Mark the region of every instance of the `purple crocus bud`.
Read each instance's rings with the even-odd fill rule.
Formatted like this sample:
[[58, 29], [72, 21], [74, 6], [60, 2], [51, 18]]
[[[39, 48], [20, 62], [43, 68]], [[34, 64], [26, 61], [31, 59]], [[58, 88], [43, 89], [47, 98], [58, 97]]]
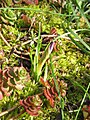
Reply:
[[51, 42], [50, 44], [49, 55], [51, 53], [54, 47], [55, 43], [56, 42]]

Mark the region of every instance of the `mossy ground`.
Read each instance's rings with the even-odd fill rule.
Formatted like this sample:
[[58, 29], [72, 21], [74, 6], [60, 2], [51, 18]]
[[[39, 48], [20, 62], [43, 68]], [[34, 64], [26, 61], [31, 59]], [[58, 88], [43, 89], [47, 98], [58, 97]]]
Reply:
[[[45, 2], [41, 1], [38, 6], [34, 5], [35, 6], [31, 5], [26, 6], [18, 5], [20, 6], [18, 7], [31, 8], [31, 10], [19, 10], [0, 10], [0, 15], [7, 21], [5, 22], [2, 18], [0, 22], [1, 26], [1, 31], [6, 40], [8, 41], [11, 47], [10, 47], [9, 48], [1, 38], [0, 41], [0, 50], [4, 50], [5, 56], [5, 60], [2, 66], [2, 70], [3, 69], [7, 66], [18, 66], [19, 63], [17, 58], [16, 57], [13, 53], [10, 55], [11, 48], [15, 46], [24, 42], [26, 41], [21, 41], [22, 37], [27, 35], [29, 31], [21, 31], [20, 28], [29, 27], [31, 26], [29, 25], [23, 21], [20, 17], [21, 14], [24, 13], [31, 19], [33, 17], [37, 18], [35, 19], [36, 24], [35, 28], [32, 28], [28, 38], [29, 40], [36, 37], [38, 35], [39, 27], [39, 22], [41, 23], [42, 29], [41, 33], [45, 32], [49, 33], [51, 28], [55, 27], [59, 35], [66, 33], [63, 29], [63, 24], [66, 29], [69, 25], [75, 30], [88, 28], [85, 22], [86, 21], [81, 21], [82, 16], [77, 16], [77, 18], [73, 18], [76, 16], [67, 16], [68, 14], [71, 15], [70, 11], [72, 11], [72, 7], [70, 7], [70, 3], [67, 2], [65, 8], [63, 8], [62, 14], [59, 14], [55, 9], [50, 7], [50, 3], [49, 5], [45, 0]], [[86, 54], [76, 46], [73, 43], [70, 39], [66, 38], [60, 38], [62, 39], [58, 39], [57, 50], [52, 52], [52, 58], [54, 57], [58, 57], [58, 60], [57, 60], [53, 62], [54, 70], [55, 75], [57, 79], [63, 80], [68, 84], [68, 88], [67, 93], [64, 99], [64, 112], [65, 120], [74, 120], [76, 115], [76, 112], [74, 112], [70, 113], [70, 110], [76, 110], [78, 109], [83, 98], [88, 85], [90, 82], [90, 56]], [[13, 91], [12, 95], [9, 97], [4, 96], [4, 99], [0, 101], [0, 112], [7, 110], [19, 102], [19, 100], [26, 97], [30, 95], [33, 95], [39, 92], [39, 83], [34, 81], [32, 77], [30, 80], [27, 84], [26, 82], [26, 87], [21, 91], [17, 90]], [[56, 120], [57, 116], [60, 112], [60, 103], [56, 101], [55, 107], [51, 108], [47, 100], [42, 96], [44, 103], [42, 109], [39, 116], [37, 117], [33, 117], [26, 113], [23, 114], [18, 117], [18, 120]], [[21, 107], [17, 108], [13, 111], [5, 115], [0, 118], [2, 120], [8, 120], [12, 117], [17, 115], [23, 108]], [[24, 51], [29, 48], [31, 49], [31, 44], [27, 44], [19, 47], [18, 50], [22, 50]], [[84, 39], [89, 37], [89, 33], [83, 33], [83, 32], [78, 35]], [[49, 67], [48, 78], [46, 79], [51, 79], [51, 71]], [[81, 120], [82, 114], [82, 109], [79, 114], [78, 120]], [[90, 91], [89, 89], [86, 99], [90, 99]], [[32, 46], [32, 49], [35, 49], [35, 46]], [[9, 54], [11, 58], [9, 58]], [[21, 73], [22, 75], [23, 77], [23, 73]], [[7, 15], [8, 17], [4, 16]]]

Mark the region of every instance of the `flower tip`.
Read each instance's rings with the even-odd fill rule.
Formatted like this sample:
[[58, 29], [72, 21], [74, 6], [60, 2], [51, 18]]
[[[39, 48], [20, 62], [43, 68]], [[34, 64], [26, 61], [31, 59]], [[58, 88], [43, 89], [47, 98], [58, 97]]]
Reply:
[[50, 53], [51, 53], [54, 47], [55, 43], [53, 42], [51, 42], [50, 47]]

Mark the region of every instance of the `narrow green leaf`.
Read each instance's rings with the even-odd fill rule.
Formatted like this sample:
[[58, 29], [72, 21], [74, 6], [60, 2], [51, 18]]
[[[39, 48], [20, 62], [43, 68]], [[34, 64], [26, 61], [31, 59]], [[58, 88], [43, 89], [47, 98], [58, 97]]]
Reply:
[[[68, 34], [68, 35], [74, 44], [78, 47], [85, 53], [89, 55], [90, 55], [90, 52], [87, 50], [79, 43], [75, 40], [74, 39], [70, 34]], [[63, 26], [64, 31], [70, 33], [68, 31], [62, 24], [62, 28]]]
[[52, 51], [54, 46], [54, 42], [52, 43], [50, 43], [49, 47], [48, 45], [45, 51], [40, 59], [38, 63], [38, 67], [37, 72], [38, 70], [38, 76], [40, 76], [42, 68], [46, 61], [49, 57], [49, 55], [50, 55]]
[[90, 82], [87, 87], [86, 91], [83, 98], [79, 108], [75, 118], [75, 120], [77, 120], [79, 113], [84, 102], [87, 94], [90, 87]]
[[53, 77], [56, 89], [57, 90], [60, 101], [61, 109], [62, 120], [64, 120], [64, 110], [63, 112], [64, 106], [64, 101], [61, 96], [59, 88], [58, 83], [55, 76], [54, 71], [54, 69], [51, 56], [50, 54], [50, 65], [52, 72], [52, 77]]
[[78, 3], [79, 3], [78, 0], [76, 0], [76, 4], [81, 14], [86, 21], [87, 24], [90, 29], [90, 23], [86, 17], [83, 10], [81, 9]]
[[77, 38], [89, 51], [90, 49], [90, 47], [79, 37], [78, 36], [74, 31], [73, 33], [73, 30], [69, 28], [69, 30], [71, 33], [72, 34], [76, 37], [74, 38]]
[[71, 39], [74, 44], [78, 47], [85, 53], [89, 55], [90, 55], [90, 52], [87, 50], [80, 44], [75, 40], [74, 39], [71, 35], [68, 35]]
[[48, 68], [47, 62], [46, 61], [45, 72], [44, 77], [44, 81], [46, 81], [47, 80]]

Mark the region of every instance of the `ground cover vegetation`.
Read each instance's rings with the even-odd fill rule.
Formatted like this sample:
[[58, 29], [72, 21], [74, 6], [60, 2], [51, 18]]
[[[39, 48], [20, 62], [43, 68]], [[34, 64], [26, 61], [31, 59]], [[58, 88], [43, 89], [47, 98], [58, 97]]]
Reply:
[[0, 3], [0, 120], [90, 120], [90, 1], [88, 0], [27, 0], [1, 0]]

